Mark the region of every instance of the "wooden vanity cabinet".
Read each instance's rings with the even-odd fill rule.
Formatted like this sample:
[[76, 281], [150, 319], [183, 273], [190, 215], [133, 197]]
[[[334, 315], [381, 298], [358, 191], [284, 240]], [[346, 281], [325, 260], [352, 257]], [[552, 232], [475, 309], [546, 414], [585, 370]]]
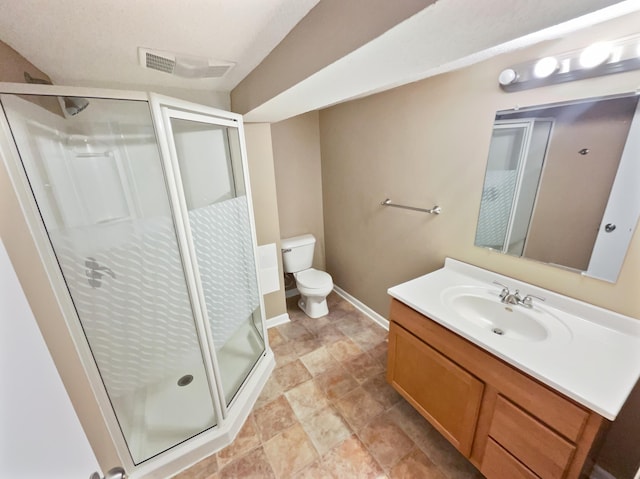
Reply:
[[575, 479], [579, 478], [595, 442], [608, 423], [606, 419], [553, 390], [398, 301], [394, 299], [391, 304], [387, 381], [489, 479], [533, 479]]

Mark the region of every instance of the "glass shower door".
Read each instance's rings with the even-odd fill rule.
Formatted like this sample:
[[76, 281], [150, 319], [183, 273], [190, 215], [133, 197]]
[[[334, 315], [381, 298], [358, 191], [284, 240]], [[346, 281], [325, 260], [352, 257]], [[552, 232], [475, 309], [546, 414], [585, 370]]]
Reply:
[[476, 246], [484, 246], [506, 252], [509, 244], [509, 239], [514, 212], [514, 198], [522, 168], [522, 158], [526, 151], [529, 138], [530, 123], [524, 122], [514, 122], [507, 125], [496, 125], [493, 130], [485, 179], [485, 185], [479, 214], [478, 227], [475, 240]]
[[204, 315], [207, 319], [222, 389], [222, 396], [227, 407], [265, 351], [260, 298], [258, 287], [248, 199], [243, 171], [239, 128], [235, 121], [165, 108], [163, 112], [164, 125], [168, 132], [169, 145], [174, 163], [175, 174], [183, 191], [185, 216], [193, 244], [196, 269], [200, 278], [205, 305]]
[[207, 374], [191, 303], [148, 102], [91, 98], [87, 108], [74, 117], [57, 115], [36, 105], [35, 97], [2, 94], [0, 99], [50, 242], [106, 391], [134, 463], [138, 464], [167, 449], [216, 425], [220, 416]]

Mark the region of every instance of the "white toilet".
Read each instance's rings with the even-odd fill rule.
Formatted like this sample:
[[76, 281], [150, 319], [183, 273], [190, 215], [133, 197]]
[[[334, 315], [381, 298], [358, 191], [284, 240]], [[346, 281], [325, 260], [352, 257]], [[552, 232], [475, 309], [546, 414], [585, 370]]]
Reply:
[[311, 268], [316, 239], [311, 233], [299, 236], [283, 239], [281, 243], [284, 271], [294, 275], [298, 291], [301, 297], [298, 303], [299, 307], [311, 318], [318, 318], [328, 314], [328, 308], [326, 298], [333, 288], [333, 282], [331, 276], [325, 272]]

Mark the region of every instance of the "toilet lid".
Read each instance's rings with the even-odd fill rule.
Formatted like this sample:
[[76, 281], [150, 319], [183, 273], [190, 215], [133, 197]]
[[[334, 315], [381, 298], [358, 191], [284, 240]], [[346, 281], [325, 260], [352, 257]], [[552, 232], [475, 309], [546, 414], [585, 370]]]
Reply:
[[297, 283], [306, 288], [314, 289], [319, 288], [324, 288], [332, 285], [332, 279], [330, 275], [326, 272], [313, 269], [307, 269], [296, 274], [295, 277]]

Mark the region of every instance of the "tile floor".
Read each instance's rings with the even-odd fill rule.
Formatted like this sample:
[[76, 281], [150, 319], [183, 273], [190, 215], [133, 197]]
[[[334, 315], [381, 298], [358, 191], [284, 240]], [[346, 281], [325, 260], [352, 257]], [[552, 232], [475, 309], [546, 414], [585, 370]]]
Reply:
[[292, 297], [287, 304], [291, 322], [269, 330], [270, 343], [276, 358], [276, 368], [239, 435], [231, 445], [205, 459], [178, 475], [175, 479], [267, 479], [310, 478], [325, 479], [375, 478], [458, 479], [481, 478], [481, 474], [463, 457], [385, 382], [387, 332], [333, 292], [328, 298], [330, 314], [323, 318], [312, 320], [299, 310]]

